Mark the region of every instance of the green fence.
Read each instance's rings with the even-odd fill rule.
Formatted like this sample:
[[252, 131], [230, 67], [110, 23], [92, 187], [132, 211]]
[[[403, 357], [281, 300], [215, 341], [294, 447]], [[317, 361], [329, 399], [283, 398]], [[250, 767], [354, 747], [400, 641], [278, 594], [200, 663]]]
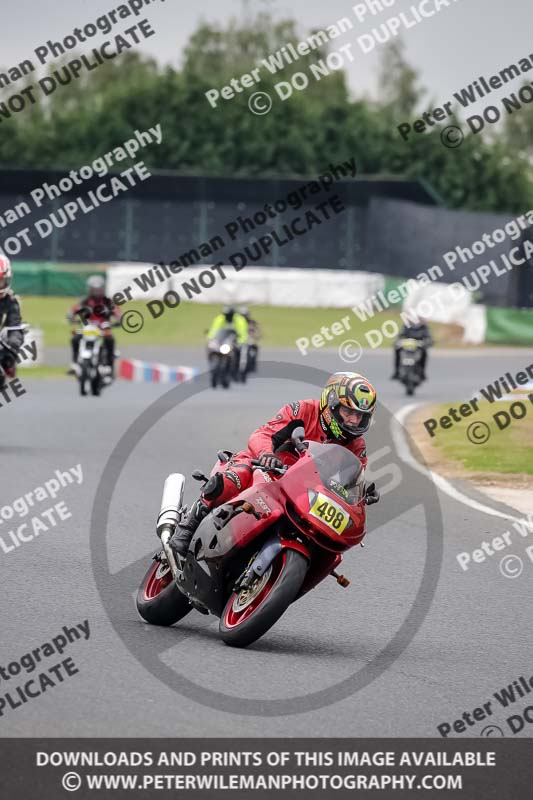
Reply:
[[21, 295], [54, 296], [61, 296], [76, 297], [84, 294], [86, 290], [86, 280], [91, 275], [100, 275], [105, 276], [105, 271], [102, 264], [69, 264], [59, 265], [55, 263], [39, 262], [13, 262], [13, 280], [12, 284], [15, 292]]
[[485, 340], [488, 343], [498, 344], [523, 345], [533, 346], [533, 309], [507, 309], [486, 307], [486, 320], [487, 324]]

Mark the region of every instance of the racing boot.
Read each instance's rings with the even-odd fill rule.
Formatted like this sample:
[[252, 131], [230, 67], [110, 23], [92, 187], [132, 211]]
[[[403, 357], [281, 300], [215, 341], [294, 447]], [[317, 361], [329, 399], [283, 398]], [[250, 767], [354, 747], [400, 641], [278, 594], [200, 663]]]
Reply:
[[200, 497], [192, 506], [186, 517], [179, 523], [169, 543], [175, 555], [179, 555], [181, 559], [186, 556], [191, 540], [200, 523], [205, 517], [209, 513], [210, 509]]

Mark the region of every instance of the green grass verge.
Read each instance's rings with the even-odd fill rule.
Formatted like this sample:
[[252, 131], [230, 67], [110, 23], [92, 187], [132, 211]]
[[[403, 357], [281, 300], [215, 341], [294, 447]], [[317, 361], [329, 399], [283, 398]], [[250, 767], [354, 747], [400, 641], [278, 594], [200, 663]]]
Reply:
[[[447, 459], [459, 461], [467, 470], [475, 471], [533, 475], [533, 405], [528, 399], [516, 398], [522, 402], [527, 410], [526, 416], [520, 420], [512, 419], [511, 425], [500, 431], [493, 415], [508, 411], [513, 401], [504, 401], [491, 404], [484, 402], [479, 404], [479, 412], [457, 422], [449, 429], [437, 428], [435, 438], [431, 439], [432, 446], [438, 449]], [[485, 444], [473, 444], [467, 436], [468, 427], [476, 422], [486, 423], [490, 430], [490, 438]], [[458, 408], [461, 404], [456, 402], [451, 404], [444, 404], [427, 409], [425, 419], [432, 417], [437, 419], [448, 414], [450, 407]], [[503, 415], [497, 418], [503, 421]]]
[[[254, 316], [261, 324], [264, 336], [263, 345], [269, 347], [295, 347], [296, 340], [306, 337], [310, 340], [315, 334], [319, 334], [323, 326], [329, 327], [335, 322], [340, 322], [343, 317], [349, 317], [350, 328], [330, 341], [324, 341], [324, 346], [337, 347], [346, 339], [356, 339], [366, 346], [365, 333], [372, 329], [380, 328], [385, 321], [392, 320], [401, 325], [399, 314], [395, 312], [380, 313], [366, 323], [361, 322], [349, 309], [317, 309], [286, 307], [253, 306]], [[193, 303], [183, 303], [175, 309], [167, 309], [159, 319], [154, 320], [146, 309], [146, 303], [134, 302], [123, 306], [123, 310], [135, 309], [141, 312], [146, 320], [141, 332], [129, 334], [119, 329], [115, 332], [121, 344], [188, 346], [204, 345], [205, 341], [205, 332], [222, 306]], [[22, 297], [22, 308], [25, 321], [44, 331], [45, 346], [63, 346], [68, 343], [70, 327], [64, 318], [75, 301], [68, 298], [46, 297]], [[450, 346], [460, 343], [458, 333], [443, 326], [435, 325], [432, 329], [438, 344]], [[392, 347], [392, 339], [385, 338], [380, 346], [388, 348]], [[310, 347], [308, 352], [315, 352], [318, 348]]]
[[19, 367], [17, 371], [17, 376], [23, 383], [31, 379], [51, 379], [68, 378], [73, 381], [72, 376], [66, 376], [67, 365], [61, 367], [39, 366], [28, 368]]

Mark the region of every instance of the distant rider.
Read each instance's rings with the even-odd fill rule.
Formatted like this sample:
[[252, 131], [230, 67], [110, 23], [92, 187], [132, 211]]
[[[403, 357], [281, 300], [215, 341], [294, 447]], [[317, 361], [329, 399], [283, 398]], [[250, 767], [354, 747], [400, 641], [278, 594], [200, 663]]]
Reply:
[[[68, 314], [67, 319], [71, 324], [82, 321], [94, 323], [98, 325], [105, 323], [114, 324], [119, 321], [121, 314], [120, 310], [105, 293], [105, 279], [101, 276], [91, 276], [87, 281], [87, 296], [79, 301]], [[110, 328], [103, 330], [104, 337], [103, 341], [107, 363], [111, 368], [112, 377], [114, 377], [115, 341]], [[83, 334], [73, 331], [71, 340], [72, 356], [71, 372], [76, 373], [80, 342]]]
[[422, 380], [426, 380], [427, 349], [433, 345], [433, 341], [431, 333], [428, 326], [425, 321], [419, 320], [418, 322], [410, 324], [404, 324], [398, 336], [394, 346], [394, 372], [390, 379], [394, 380], [399, 379], [399, 369], [401, 345], [401, 340], [411, 338], [420, 341], [422, 345], [422, 354], [420, 363]]
[[[329, 378], [319, 400], [309, 399], [293, 402], [284, 406], [275, 417], [254, 431], [248, 441], [248, 447], [234, 455], [226, 462], [217, 462], [199, 498], [192, 506], [187, 516], [178, 527], [170, 543], [176, 554], [185, 555], [193, 535], [203, 518], [214, 508], [226, 502], [251, 485], [253, 476], [252, 459], [259, 459], [264, 468], [271, 469], [294, 464], [298, 458], [292, 446], [275, 455], [277, 449], [291, 440], [291, 435], [296, 428], [303, 427], [307, 441], [335, 443], [346, 447], [359, 457], [364, 468], [367, 464], [366, 445], [363, 435], [369, 429], [376, 406], [376, 392], [372, 385], [361, 374], [346, 372], [337, 372]], [[372, 483], [365, 492], [368, 506], [379, 501], [379, 493]]]
[[[4, 328], [18, 327], [22, 325], [21, 312], [18, 298], [11, 289], [12, 269], [9, 257], [0, 254], [0, 330]], [[17, 354], [24, 341], [24, 332], [20, 330], [13, 330], [7, 332], [0, 343], [0, 388], [5, 384], [6, 374], [12, 372], [16, 364]]]
[[228, 305], [215, 317], [207, 334], [208, 339], [214, 339], [221, 330], [226, 330], [235, 334], [234, 372], [236, 372], [239, 364], [241, 347], [246, 344], [248, 337], [248, 324], [245, 318], [232, 306]]

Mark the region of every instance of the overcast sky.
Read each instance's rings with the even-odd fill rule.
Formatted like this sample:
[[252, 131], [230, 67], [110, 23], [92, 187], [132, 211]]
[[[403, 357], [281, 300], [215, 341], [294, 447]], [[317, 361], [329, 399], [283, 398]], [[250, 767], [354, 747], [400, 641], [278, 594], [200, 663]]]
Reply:
[[[439, 102], [446, 102], [453, 93], [480, 75], [489, 75], [533, 52], [532, 21], [532, 0], [450, 0], [450, 6], [434, 16], [403, 32], [409, 60], [420, 69], [424, 83]], [[72, 30], [119, 6], [121, 0], [53, 0], [2, 0], [2, 48], [0, 60], [4, 66], [12, 66], [25, 59], [33, 57], [33, 50], [48, 39], [61, 39]], [[240, 0], [164, 0], [153, 0], [153, 5], [147, 7], [144, 15], [150, 19], [157, 35], [144, 42], [142, 49], [162, 62], [179, 66], [184, 44], [201, 20], [224, 23], [233, 15], [238, 15], [242, 7]], [[375, 18], [369, 15], [367, 23], [359, 23], [351, 10], [355, 3], [339, 0], [271, 0], [271, 8], [280, 14], [295, 17], [304, 35], [311, 27], [323, 27], [347, 15], [355, 22], [355, 29], [336, 41], [339, 45], [356, 40], [357, 36], [401, 11], [406, 11], [421, 0], [397, 0], [394, 6]], [[375, 94], [378, 45], [373, 54], [365, 55], [355, 45], [356, 61], [348, 67], [349, 83], [354, 94]], [[116, 27], [116, 33], [128, 26], [129, 20], [124, 20]], [[252, 7], [259, 7], [261, 3], [251, 0]], [[102, 35], [90, 45], [106, 39]]]

